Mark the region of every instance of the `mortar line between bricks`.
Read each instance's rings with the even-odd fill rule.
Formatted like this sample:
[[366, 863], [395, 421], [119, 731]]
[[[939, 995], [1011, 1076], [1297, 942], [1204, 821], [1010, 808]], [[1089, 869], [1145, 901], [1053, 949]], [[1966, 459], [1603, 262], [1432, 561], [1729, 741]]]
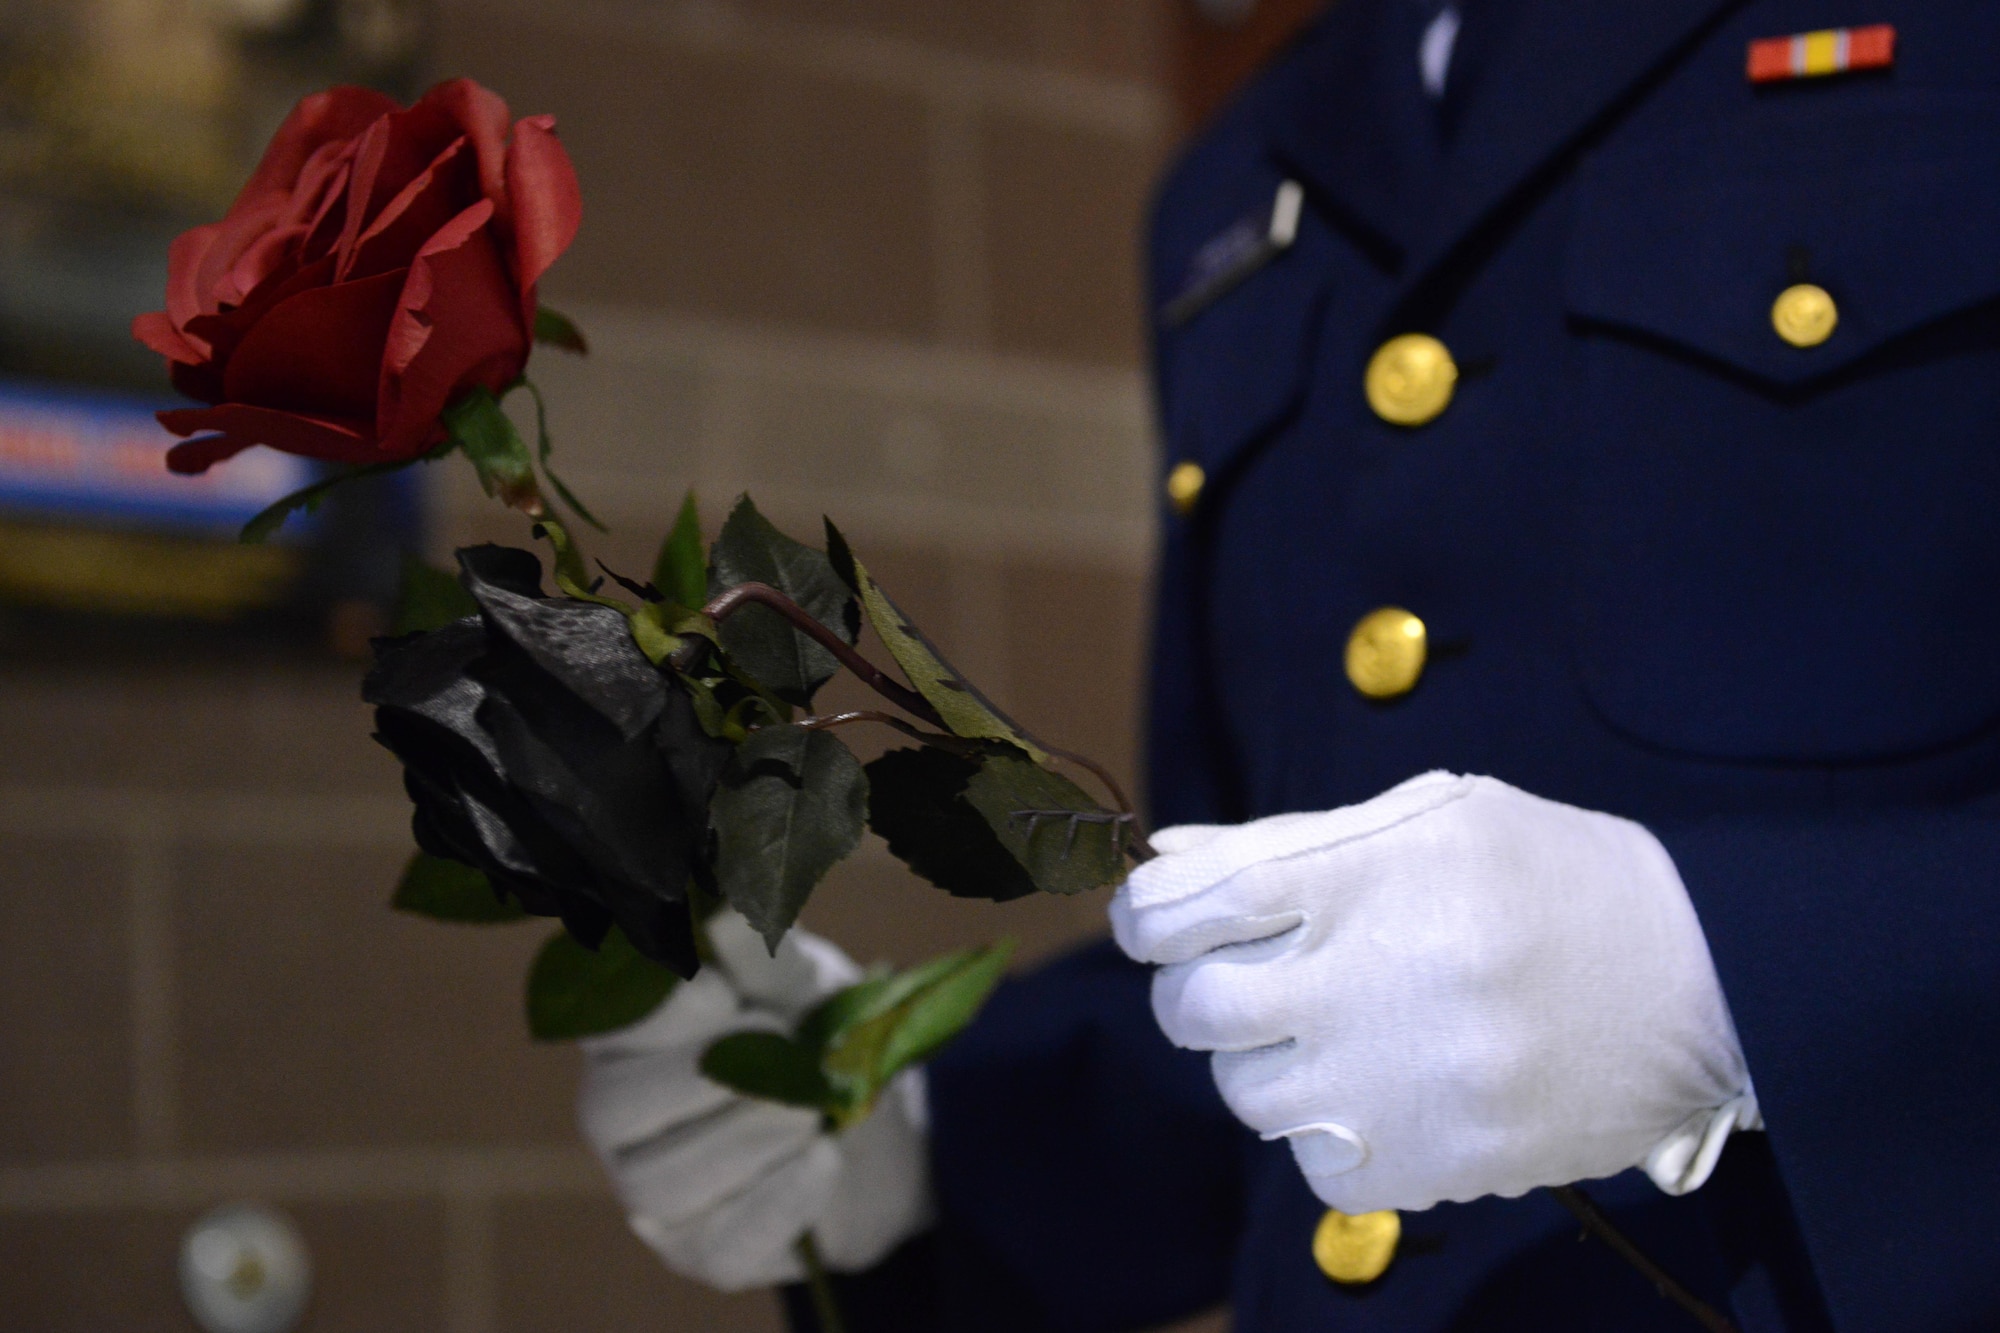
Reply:
[[139, 1209], [196, 1209], [237, 1198], [257, 1198], [280, 1204], [428, 1200], [570, 1199], [608, 1197], [609, 1189], [599, 1165], [580, 1147], [537, 1146], [483, 1149], [319, 1150], [274, 1153], [119, 1159], [0, 1167], [0, 1215], [91, 1212]]
[[51, 785], [0, 785], [0, 833], [14, 835], [95, 836], [125, 840], [135, 827], [145, 827], [165, 845], [214, 844], [265, 846], [344, 846], [401, 850], [410, 848], [409, 806], [402, 797], [224, 792], [162, 794], [141, 788]]

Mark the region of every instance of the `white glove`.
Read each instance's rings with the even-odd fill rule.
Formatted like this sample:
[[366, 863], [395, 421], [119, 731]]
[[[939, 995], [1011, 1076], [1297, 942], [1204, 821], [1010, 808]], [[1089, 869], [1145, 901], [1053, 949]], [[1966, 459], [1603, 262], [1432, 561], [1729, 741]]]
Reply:
[[800, 1280], [805, 1276], [793, 1244], [810, 1228], [828, 1268], [852, 1272], [872, 1266], [932, 1220], [922, 1072], [910, 1069], [889, 1088], [868, 1118], [837, 1135], [824, 1130], [817, 1112], [744, 1097], [701, 1076], [698, 1063], [705, 1049], [722, 1034], [752, 1029], [787, 1032], [815, 1002], [860, 978], [861, 970], [832, 943], [794, 928], [773, 958], [742, 917], [724, 912], [711, 919], [708, 930], [721, 961], [680, 986], [650, 1017], [627, 1029], [583, 1042], [586, 1062], [579, 1107], [582, 1132], [607, 1169], [635, 1231], [676, 1271], [727, 1292]]
[[1502, 1195], [1613, 1174], [1643, 1163], [1663, 1189], [1679, 1194], [1705, 1181], [1731, 1129], [1759, 1124], [1743, 1056], [1694, 910], [1665, 849], [1639, 824], [1539, 799], [1492, 779], [1432, 772], [1357, 806], [1228, 826], [1186, 826], [1153, 836], [1162, 856], [1137, 868], [1110, 906], [1116, 940], [1136, 960], [1158, 964], [1152, 1002], [1160, 1026], [1175, 1045], [1213, 1052], [1212, 1073], [1231, 1111], [1267, 1139], [1286, 1138], [1314, 1193], [1329, 1206], [1351, 1214]]

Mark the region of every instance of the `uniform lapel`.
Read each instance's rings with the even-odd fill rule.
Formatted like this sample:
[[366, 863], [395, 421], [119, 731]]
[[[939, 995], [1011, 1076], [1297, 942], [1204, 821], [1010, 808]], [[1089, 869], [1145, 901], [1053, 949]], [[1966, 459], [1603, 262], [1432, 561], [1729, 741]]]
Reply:
[[1414, 243], [1413, 280], [1439, 263], [1540, 171], [1586, 138], [1747, 0], [1515, 0], [1519, 7], [1483, 61], [1459, 115], [1438, 209]]
[[1439, 163], [1435, 118], [1417, 83], [1418, 7], [1406, 0], [1341, 0], [1278, 73], [1263, 110], [1266, 139], [1281, 167], [1303, 178], [1319, 206], [1378, 246], [1408, 286], [1436, 267], [1542, 168], [1553, 162], [1747, 0], [1521, 0], [1495, 44], [1481, 52], [1482, 63], [1457, 114], [1449, 156]]
[[1341, 0], [1304, 40], [1295, 58], [1281, 64], [1262, 104], [1263, 129], [1274, 157], [1285, 171], [1302, 179], [1316, 206], [1361, 236], [1392, 267], [1400, 267], [1415, 236], [1412, 224], [1427, 213], [1435, 190], [1438, 155], [1434, 110], [1421, 93], [1416, 74], [1420, 11], [1413, 0]]

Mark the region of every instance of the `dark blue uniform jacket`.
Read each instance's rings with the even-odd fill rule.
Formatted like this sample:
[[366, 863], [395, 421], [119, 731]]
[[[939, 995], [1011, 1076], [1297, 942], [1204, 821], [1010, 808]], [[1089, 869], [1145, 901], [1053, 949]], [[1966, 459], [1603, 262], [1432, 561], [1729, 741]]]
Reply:
[[[1770, 1129], [1736, 1137], [1715, 1180], [1693, 1196], [1670, 1200], [1633, 1175], [1594, 1188], [1657, 1260], [1751, 1329], [1897, 1333], [2000, 1327], [2000, 523], [2000, 6], [1971, 0], [1470, 0], [1446, 99], [1423, 97], [1415, 55], [1427, 13], [1408, 0], [1345, 0], [1199, 138], [1160, 192], [1149, 254], [1156, 310], [1201, 276], [1204, 248], [1244, 219], [1261, 229], [1282, 182], [1298, 181], [1306, 199], [1294, 244], [1154, 341], [1165, 464], [1198, 461], [1208, 482], [1191, 516], [1166, 515], [1151, 704], [1151, 804], [1157, 822], [1230, 821], [1359, 801], [1432, 767], [1494, 775], [1542, 796], [1640, 819], [1665, 842], [1696, 900]], [[1318, 1275], [1307, 1248], [1319, 1212], [1282, 1147], [1258, 1144], [1222, 1110], [1200, 1057], [1169, 1050], [1150, 1021], [1143, 972], [1099, 948], [1014, 984], [933, 1073], [942, 1222], [913, 1290], [938, 1304], [910, 1327], [1088, 1331], [1143, 1328], [1228, 1300], [1237, 1332], [1696, 1329], [1541, 1194], [1411, 1214], [1397, 1263], [1374, 1285], [1341, 1289]], [[1363, 367], [1384, 338], [1416, 330], [1442, 339], [1462, 371], [1450, 408], [1415, 430], [1385, 425], [1365, 404]], [[1886, 21], [1898, 29], [1893, 69], [1751, 87], [1745, 49], [1756, 38]], [[1416, 692], [1386, 705], [1358, 697], [1340, 666], [1349, 628], [1380, 605], [1409, 607], [1430, 625], [1433, 657]], [[1832, 338], [1801, 350], [1773, 332], [1773, 298], [1799, 280], [1825, 287], [1840, 310]]]

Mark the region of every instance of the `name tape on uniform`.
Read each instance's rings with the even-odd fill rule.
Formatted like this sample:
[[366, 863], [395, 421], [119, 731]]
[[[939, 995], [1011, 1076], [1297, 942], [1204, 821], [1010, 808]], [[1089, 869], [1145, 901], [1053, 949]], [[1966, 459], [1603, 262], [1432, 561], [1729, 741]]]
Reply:
[[1751, 41], [1748, 48], [1748, 79], [1754, 84], [1820, 77], [1854, 71], [1890, 68], [1894, 62], [1895, 28], [1887, 23], [1861, 27], [1830, 29]]
[[1296, 238], [1305, 193], [1298, 183], [1287, 179], [1278, 187], [1269, 216], [1245, 218], [1202, 246], [1190, 263], [1188, 274], [1177, 294], [1163, 306], [1159, 314], [1168, 328], [1178, 328], [1289, 247]]

